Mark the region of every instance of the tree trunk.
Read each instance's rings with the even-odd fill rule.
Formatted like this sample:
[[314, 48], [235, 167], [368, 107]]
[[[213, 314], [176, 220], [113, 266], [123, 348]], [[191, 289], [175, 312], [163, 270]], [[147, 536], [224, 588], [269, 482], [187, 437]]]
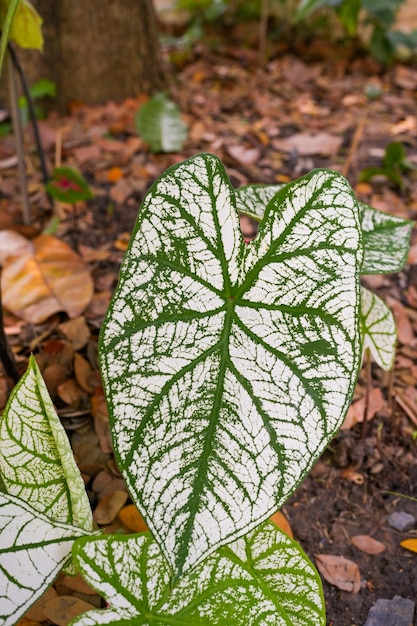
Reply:
[[90, 104], [96, 104], [111, 100], [119, 100], [142, 93], [150, 94], [163, 89], [166, 83], [160, 53], [157, 30], [157, 23], [152, 0], [31, 0], [43, 19], [44, 52], [16, 50], [30, 84], [41, 78], [49, 78], [57, 84], [57, 98], [53, 108], [65, 111], [72, 100]]

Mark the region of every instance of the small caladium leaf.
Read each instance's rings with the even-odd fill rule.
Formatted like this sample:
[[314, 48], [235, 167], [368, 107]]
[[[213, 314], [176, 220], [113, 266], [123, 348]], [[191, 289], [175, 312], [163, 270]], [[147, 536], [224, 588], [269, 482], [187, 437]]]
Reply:
[[141, 106], [136, 115], [136, 125], [139, 135], [149, 144], [150, 148], [153, 152], [180, 152], [187, 136], [187, 129], [185, 124], [181, 118], [181, 114], [176, 104], [168, 99], [164, 93], [160, 93], [155, 95], [147, 102]]
[[376, 295], [370, 291], [362, 287], [361, 290], [361, 312], [360, 319], [364, 352], [368, 347], [376, 363], [382, 368], [387, 371], [391, 369], [394, 362], [397, 337], [396, 326], [393, 314], [384, 302]]
[[10, 626], [16, 623], [27, 610], [46, 590], [61, 570], [71, 558], [71, 550], [75, 540], [81, 537], [93, 534], [78, 527], [50, 520], [46, 515], [40, 513], [27, 503], [9, 494], [0, 493], [0, 623], [4, 626]]
[[82, 539], [75, 544], [73, 549], [75, 564], [89, 585], [105, 597], [109, 609], [90, 611], [72, 621], [72, 626], [89, 626], [124, 623], [223, 626], [253, 626], [257, 625], [290, 626], [325, 626], [324, 603], [320, 579], [314, 567], [296, 542], [290, 539], [271, 522], [267, 522], [252, 533], [226, 547], [220, 548], [210, 557], [181, 579], [175, 587], [170, 589], [170, 569], [160, 549], [149, 533], [132, 536], [110, 536], [89, 540]]
[[153, 186], [145, 198], [120, 274], [120, 280], [101, 331], [100, 356], [117, 460], [134, 500], [178, 577], [218, 547], [248, 532], [281, 507], [311, 467], [342, 422], [353, 392], [362, 355], [359, 327], [359, 269], [363, 260], [357, 202], [347, 181], [337, 173], [320, 169], [284, 188], [268, 206], [256, 240], [246, 246], [241, 235], [233, 190], [220, 161], [212, 155], [200, 155], [167, 170]]
[[47, 389], [33, 355], [29, 361], [27, 370], [13, 390], [0, 421], [0, 473], [8, 493], [21, 498], [36, 510], [45, 514], [53, 520], [76, 525], [90, 531], [93, 527], [92, 514], [83, 479], [75, 462], [68, 438], [54, 408]]
[[84, 200], [93, 198], [92, 192], [83, 176], [76, 169], [69, 167], [59, 167], [54, 170], [51, 180], [46, 184], [46, 188], [50, 196], [63, 203], [72, 204]]
[[359, 206], [361, 213], [361, 222], [363, 233], [365, 255], [362, 270], [362, 274], [386, 273], [397, 272], [402, 269], [406, 261], [409, 250], [410, 237], [414, 222], [395, 216], [384, 213], [360, 202]]
[[[384, 213], [375, 209], [364, 203], [359, 202], [361, 225], [363, 234], [364, 258], [361, 274], [365, 274], [398, 272], [402, 269], [406, 261], [409, 248], [410, 233], [415, 222]], [[247, 215], [256, 221], [261, 221], [268, 203], [280, 189], [284, 189], [286, 185], [246, 185], [235, 190], [237, 206], [240, 213]]]

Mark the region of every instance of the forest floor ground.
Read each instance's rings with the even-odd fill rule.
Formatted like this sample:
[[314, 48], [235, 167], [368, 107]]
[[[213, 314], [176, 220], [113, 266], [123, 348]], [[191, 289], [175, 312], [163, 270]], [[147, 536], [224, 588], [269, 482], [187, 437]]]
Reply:
[[[417, 220], [417, 176], [414, 170], [405, 170], [401, 188], [380, 175], [368, 182], [359, 182], [362, 169], [381, 165], [387, 145], [394, 141], [403, 143], [410, 163], [417, 167], [417, 67], [398, 62], [386, 69], [363, 53], [317, 39], [292, 49], [287, 43], [276, 44], [267, 63], [259, 64], [249, 29], [241, 24], [226, 37], [216, 37], [170, 55], [171, 92], [188, 126], [188, 138], [180, 154], [152, 154], [135, 130], [134, 117], [145, 96], [94, 107], [74, 103], [68, 116], [53, 114], [39, 124], [50, 170], [59, 163], [80, 168], [92, 188], [95, 198], [74, 207], [57, 203], [52, 214], [41, 180], [38, 160], [27, 130], [27, 168], [33, 220], [30, 226], [22, 225], [20, 191], [12, 136], [0, 139], [0, 230], [12, 229], [32, 239], [53, 222], [56, 236], [78, 252], [94, 282], [94, 294], [87, 308], [69, 322], [67, 313], [57, 311], [38, 324], [5, 311], [6, 332], [22, 373], [30, 351], [35, 353], [63, 423], [68, 432], [94, 508], [96, 521], [109, 532], [128, 528], [118, 513], [129, 502], [124, 484], [114, 462], [103, 396], [97, 371], [97, 341], [100, 325], [115, 285], [120, 262], [142, 200], [151, 183], [168, 166], [200, 152], [216, 153], [223, 161], [233, 184], [288, 182], [319, 166], [338, 170], [347, 176], [359, 199], [380, 210]], [[372, 394], [368, 409], [369, 421], [363, 430], [366, 371], [361, 372], [350, 413], [352, 425], [343, 429], [283, 509], [297, 539], [315, 564], [318, 554], [341, 556], [353, 562], [359, 568], [360, 588], [356, 594], [323, 580], [329, 626], [364, 626], [370, 609], [379, 598], [417, 598], [417, 554], [402, 548], [400, 541], [417, 537], [417, 240], [414, 231], [409, 259], [403, 271], [391, 276], [366, 276], [363, 281], [393, 308], [398, 326], [398, 347], [394, 369], [390, 375], [372, 364]], [[26, 623], [65, 624], [69, 611], [84, 611], [83, 603], [99, 605], [100, 599], [80, 583], [61, 576], [37, 613], [29, 613]], [[361, 534], [381, 542], [384, 551], [374, 556], [358, 548], [351, 539]], [[415, 519], [405, 531], [396, 530], [387, 519], [394, 511], [408, 513]], [[0, 403], [4, 406], [10, 391], [10, 379], [0, 377]], [[247, 237], [253, 235], [253, 224], [243, 219], [241, 227]]]

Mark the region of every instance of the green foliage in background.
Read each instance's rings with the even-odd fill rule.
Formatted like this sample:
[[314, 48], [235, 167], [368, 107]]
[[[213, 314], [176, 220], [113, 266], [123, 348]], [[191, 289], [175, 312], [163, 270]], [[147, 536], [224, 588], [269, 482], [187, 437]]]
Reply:
[[394, 57], [398, 46], [414, 51], [417, 47], [417, 29], [413, 34], [406, 35], [392, 30], [398, 9], [406, 0], [301, 0], [297, 12], [297, 21], [308, 19], [313, 12], [324, 8], [333, 10], [343, 27], [347, 37], [356, 37], [360, 26], [371, 29], [371, 35], [369, 41], [369, 48], [372, 55], [382, 63], [390, 63]]

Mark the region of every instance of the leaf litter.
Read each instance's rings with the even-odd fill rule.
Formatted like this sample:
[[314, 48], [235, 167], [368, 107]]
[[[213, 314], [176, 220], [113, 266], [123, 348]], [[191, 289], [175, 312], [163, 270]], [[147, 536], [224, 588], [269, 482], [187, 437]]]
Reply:
[[[0, 246], [6, 333], [22, 374], [30, 351], [34, 352], [71, 443], [98, 523], [108, 532], [139, 532], [144, 528], [141, 516], [130, 500], [114, 461], [107, 412], [97, 364], [97, 334], [117, 280], [118, 270], [142, 198], [156, 177], [168, 166], [204, 150], [221, 157], [234, 185], [288, 182], [319, 166], [342, 171], [350, 150], [352, 157], [347, 175], [360, 200], [385, 211], [411, 219], [417, 219], [417, 182], [415, 173], [408, 172], [405, 189], [401, 193], [385, 180], [358, 183], [361, 169], [380, 165], [386, 145], [394, 140], [405, 143], [409, 160], [417, 163], [414, 86], [416, 72], [401, 63], [386, 71], [369, 58], [336, 58], [330, 45], [322, 42], [315, 57], [306, 48], [280, 49], [264, 67], [255, 66], [253, 51], [242, 45], [238, 28], [213, 51], [200, 41], [182, 67], [171, 66], [178, 80], [171, 93], [190, 129], [181, 154], [152, 154], [136, 133], [134, 121], [137, 109], [147, 98], [141, 94], [120, 103], [75, 107], [68, 116], [52, 116], [41, 122], [41, 135], [51, 165], [61, 141], [63, 164], [79, 167], [88, 181], [95, 197], [74, 207], [58, 204], [52, 216], [40, 179], [36, 156], [30, 155], [29, 187], [35, 220], [29, 228], [21, 224], [21, 203], [14, 152], [7, 137], [0, 140], [0, 154], [10, 161], [0, 173]], [[417, 580], [414, 556], [415, 529], [402, 534], [390, 528], [386, 517], [396, 509], [417, 513], [417, 503], [401, 496], [417, 497], [417, 341], [417, 237], [414, 231], [408, 265], [398, 276], [366, 276], [363, 281], [393, 309], [398, 327], [398, 347], [393, 375], [372, 365], [372, 387], [368, 409], [368, 430], [362, 439], [362, 423], [366, 408], [366, 374], [362, 370], [344, 428], [275, 520], [287, 532], [292, 533], [310, 556], [319, 555], [317, 564], [323, 575], [329, 622], [342, 626], [365, 622], [369, 609], [379, 597], [417, 596]], [[100, 598], [60, 576], [45, 601], [41, 599], [27, 614], [25, 623], [67, 623], [69, 612], [80, 610], [80, 602], [100, 606]], [[27, 284], [19, 288], [19, 266], [39, 288], [40, 296], [29, 304]], [[380, 98], [370, 101], [365, 96], [367, 85], [376, 81], [385, 86]], [[12, 382], [0, 375], [0, 403], [5, 406]], [[242, 215], [243, 236], [250, 240], [256, 233], [256, 224]], [[69, 268], [67, 281], [50, 282], [49, 275], [62, 272], [62, 266]], [[358, 145], [351, 151], [359, 119], [366, 116]], [[55, 218], [53, 237], [41, 233]], [[18, 260], [6, 259], [19, 246]]]

